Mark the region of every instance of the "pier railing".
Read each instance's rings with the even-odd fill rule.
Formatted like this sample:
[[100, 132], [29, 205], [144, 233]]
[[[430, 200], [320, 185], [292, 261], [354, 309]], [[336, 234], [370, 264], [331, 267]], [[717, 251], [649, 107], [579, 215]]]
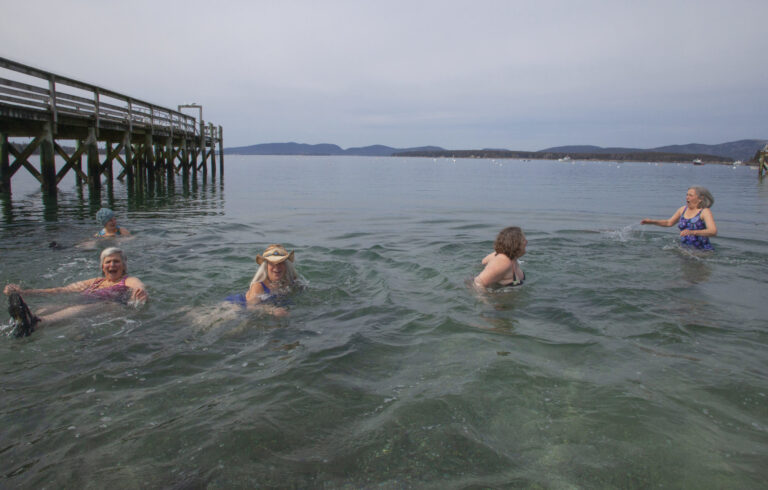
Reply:
[[[53, 164], [42, 159], [58, 154], [67, 160], [64, 172], [73, 169], [81, 179], [85, 175], [76, 162], [84, 155], [93, 160], [97, 142], [107, 143], [107, 160], [88, 163], [88, 183], [98, 187], [102, 173], [111, 179], [111, 164], [116, 159], [124, 168], [119, 177], [145, 174], [150, 180], [155, 175], [202, 170], [207, 173], [206, 161], [210, 158], [211, 172], [215, 173], [215, 148], [218, 142], [220, 168], [223, 173], [222, 129], [179, 111], [163, 107], [107, 89], [0, 57], [0, 192], [10, 192], [10, 177], [23, 166], [40, 180], [44, 189], [51, 193], [62, 176], [60, 171], [56, 181], [44, 182], [47, 176], [56, 175], [56, 170], [45, 169]], [[56, 139], [78, 140], [78, 152], [69, 155], [56, 143]], [[8, 137], [29, 137], [35, 140], [21, 152], [8, 142]], [[39, 173], [27, 160], [34, 151], [42, 153]], [[15, 157], [16, 161], [10, 165], [9, 156]], [[46, 151], [43, 147], [47, 142], [52, 146]], [[125, 158], [120, 157], [120, 151], [125, 151]]]
[[[140, 127], [175, 134], [186, 134], [194, 136], [199, 134], [199, 127], [195, 118], [177, 111], [159, 106], [100, 87], [31, 67], [0, 57], [0, 67], [28, 76], [37, 81], [37, 85], [0, 77], [0, 102], [8, 106], [43, 111], [51, 114], [53, 123], [57, 124], [60, 117], [66, 115], [75, 117], [94, 119], [97, 129], [103, 124], [116, 123], [132, 127]], [[88, 96], [77, 95], [78, 91], [85, 92]]]

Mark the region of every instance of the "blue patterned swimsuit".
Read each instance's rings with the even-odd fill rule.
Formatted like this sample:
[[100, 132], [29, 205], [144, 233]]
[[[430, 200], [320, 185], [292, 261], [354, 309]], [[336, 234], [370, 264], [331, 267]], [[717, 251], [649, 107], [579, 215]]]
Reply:
[[[689, 219], [685, 218], [684, 215], [687, 210], [687, 205], [679, 219], [678, 227], [681, 231], [685, 229], [692, 230], [702, 230], [706, 229], [706, 225], [700, 216], [703, 209], [693, 217]], [[698, 249], [709, 250], [714, 250], [713, 246], [709, 243], [709, 238], [704, 236], [690, 235], [681, 237], [681, 245], [690, 246]]]
[[[99, 232], [97, 233], [96, 237], [99, 238], [103, 238], [108, 237], [106, 234], [106, 229], [104, 228]], [[120, 236], [121, 234], [120, 228], [118, 225], [114, 236]]]
[[[290, 299], [284, 294], [280, 294], [272, 293], [270, 289], [262, 281], [261, 284], [264, 292], [261, 298], [261, 304], [267, 304], [282, 307], [291, 305]], [[225, 301], [231, 302], [243, 307], [247, 306], [246, 294], [242, 293], [226, 296]]]

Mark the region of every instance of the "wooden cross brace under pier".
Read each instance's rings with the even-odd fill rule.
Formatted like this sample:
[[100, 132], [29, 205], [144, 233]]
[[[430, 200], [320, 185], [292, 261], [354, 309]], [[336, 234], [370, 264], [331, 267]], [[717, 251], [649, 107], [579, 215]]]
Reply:
[[[160, 178], [171, 178], [180, 174], [187, 178], [201, 171], [206, 175], [209, 161], [211, 174], [216, 174], [216, 145], [219, 153], [219, 172], [223, 175], [223, 129], [174, 110], [158, 106], [102, 88], [47, 72], [0, 57], [0, 193], [10, 194], [12, 177], [23, 167], [40, 182], [44, 194], [56, 195], [58, 183], [72, 170], [78, 185], [86, 181], [91, 189], [100, 189], [104, 176], [108, 185], [112, 185], [114, 161], [120, 165], [119, 180], [127, 177], [129, 186]], [[75, 141], [75, 147], [70, 156], [61, 141]], [[30, 156], [39, 152], [39, 168], [30, 162]], [[32, 138], [31, 142], [24, 144], [12, 143], [14, 138]], [[57, 172], [55, 159], [57, 155], [65, 161]], [[24, 81], [10, 79], [14, 73], [23, 75]], [[82, 167], [83, 155], [86, 159], [86, 172]]]

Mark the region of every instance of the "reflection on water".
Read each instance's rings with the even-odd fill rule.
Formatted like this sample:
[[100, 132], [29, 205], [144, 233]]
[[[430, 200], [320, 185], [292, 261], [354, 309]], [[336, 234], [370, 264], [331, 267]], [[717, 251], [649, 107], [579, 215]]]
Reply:
[[[718, 488], [757, 488], [765, 482], [764, 456], [768, 443], [765, 276], [768, 272], [767, 203], [749, 170], [700, 166], [539, 162], [356, 158], [230, 157], [225, 179], [157, 180], [145, 193], [130, 193], [119, 181], [96, 196], [65, 182], [56, 200], [43, 200], [36, 184], [15, 184], [13, 200], [4, 199], [0, 229], [0, 281], [46, 288], [96, 276], [99, 249], [116, 242], [127, 251], [129, 270], [147, 285], [152, 300], [143, 308], [123, 307], [39, 331], [28, 339], [0, 339], [0, 427], [0, 477], [7, 487], [85, 487], [122, 486], [239, 488], [259, 486], [354, 488], [365, 487]], [[256, 268], [255, 255], [275, 241], [296, 250], [296, 267], [307, 285], [284, 319], [223, 305], [226, 295], [245, 290]], [[690, 184], [703, 184], [715, 192], [718, 229], [714, 254], [692, 255], [679, 249], [675, 230], [640, 227], [641, 215], [662, 215], [675, 209]], [[468, 286], [501, 227], [521, 225], [529, 241], [523, 287], [480, 295]], [[98, 230], [93, 216], [102, 205], [111, 207], [135, 238], [100, 241], [95, 249], [75, 247]], [[61, 305], [67, 298], [30, 297], [34, 307]], [[254, 185], [269, 172], [269, 187]]]
[[143, 188], [120, 185], [105, 185], [100, 188], [89, 188], [83, 185], [76, 185], [69, 189], [62, 188], [57, 195], [49, 195], [34, 189], [30, 195], [23, 195], [24, 191], [36, 188], [32, 182], [21, 182], [21, 189], [14, 188], [13, 194], [0, 194], [3, 220], [8, 225], [21, 217], [34, 219], [40, 216], [44, 222], [55, 222], [66, 218], [81, 219], [93, 217], [100, 208], [105, 207], [117, 210], [124, 209], [128, 211], [162, 208], [209, 209], [213, 206], [223, 208], [224, 181], [213, 176], [202, 175], [198, 178], [184, 179], [178, 176], [174, 179], [155, 179]]

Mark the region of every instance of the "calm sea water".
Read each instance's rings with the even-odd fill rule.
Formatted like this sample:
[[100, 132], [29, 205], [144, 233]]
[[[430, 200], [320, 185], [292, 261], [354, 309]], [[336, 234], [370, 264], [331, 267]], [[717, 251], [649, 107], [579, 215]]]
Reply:
[[[254, 487], [403, 488], [529, 487], [540, 488], [757, 488], [768, 480], [768, 183], [759, 184], [755, 169], [671, 164], [331, 157], [228, 157], [224, 176], [187, 186], [180, 181], [141, 196], [129, 195], [120, 183], [94, 201], [65, 179], [57, 202], [44, 202], [30, 177], [15, 179], [13, 201], [4, 201], [0, 229], [0, 283], [22, 282], [29, 287], [48, 287], [97, 276], [99, 250], [75, 247], [98, 229], [93, 217], [99, 206], [110, 205], [136, 238], [120, 243], [129, 255], [129, 271], [147, 283], [152, 300], [145, 308], [120, 307], [39, 331], [25, 339], [0, 338], [0, 486], [38, 488], [250, 488]], [[221, 307], [224, 296], [245, 290], [255, 269], [254, 256], [275, 241], [296, 250], [296, 265], [306, 284], [285, 320]], [[529, 240], [525, 287], [481, 296], [466, 287], [500, 228], [521, 225]], [[667, 218], [682, 204], [688, 185], [706, 185], [717, 199], [713, 211], [721, 235], [713, 239], [717, 253], [697, 256], [678, 249], [675, 229], [639, 226], [642, 217]], [[73, 298], [28, 296], [31, 307], [65, 303]], [[51, 240], [67, 248], [50, 250]]]

